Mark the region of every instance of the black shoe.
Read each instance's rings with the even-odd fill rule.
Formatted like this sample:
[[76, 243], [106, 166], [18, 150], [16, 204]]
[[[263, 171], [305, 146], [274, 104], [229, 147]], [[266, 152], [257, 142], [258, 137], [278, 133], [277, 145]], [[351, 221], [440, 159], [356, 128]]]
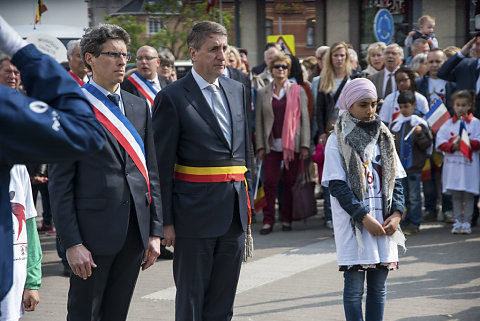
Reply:
[[70, 277], [72, 272], [72, 271], [69, 265], [64, 265], [63, 274], [63, 276], [68, 277]]
[[282, 231], [292, 231], [292, 226], [290, 225], [282, 225]]
[[159, 259], [168, 260], [172, 260], [173, 258], [173, 252], [172, 252], [164, 247], [166, 246], [161, 245], [160, 251], [161, 251], [160, 255], [158, 256], [157, 260]]
[[270, 234], [273, 230], [273, 226], [271, 226], [267, 228], [263, 228], [260, 230], [260, 234], [262, 235], [265, 235]]

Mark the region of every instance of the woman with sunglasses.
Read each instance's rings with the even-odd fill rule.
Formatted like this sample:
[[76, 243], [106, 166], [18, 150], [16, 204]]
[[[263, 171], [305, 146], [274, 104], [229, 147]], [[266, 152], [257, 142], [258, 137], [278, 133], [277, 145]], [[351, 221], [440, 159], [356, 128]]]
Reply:
[[288, 81], [288, 77], [291, 67], [291, 59], [282, 53], [273, 57], [268, 67], [273, 77], [273, 82], [258, 91], [256, 111], [256, 144], [258, 161], [265, 160], [264, 173], [264, 188], [267, 204], [263, 211], [264, 216], [262, 228], [260, 234], [265, 235], [272, 232], [275, 221], [275, 200], [283, 160], [283, 199], [280, 216], [283, 231], [290, 231], [292, 219], [292, 193], [291, 189], [295, 182], [301, 161], [307, 158], [309, 154], [310, 138], [310, 128], [307, 96], [303, 88], [299, 85]]

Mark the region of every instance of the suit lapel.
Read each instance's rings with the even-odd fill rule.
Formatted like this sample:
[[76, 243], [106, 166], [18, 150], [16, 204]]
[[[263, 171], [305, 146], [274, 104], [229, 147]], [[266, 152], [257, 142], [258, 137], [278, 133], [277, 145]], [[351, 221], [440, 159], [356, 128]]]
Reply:
[[228, 143], [226, 140], [218, 122], [203, 94], [193, 77], [190, 71], [185, 77], [187, 77], [184, 86], [187, 92], [186, 97], [199, 114], [212, 129], [222, 142], [228, 147]]

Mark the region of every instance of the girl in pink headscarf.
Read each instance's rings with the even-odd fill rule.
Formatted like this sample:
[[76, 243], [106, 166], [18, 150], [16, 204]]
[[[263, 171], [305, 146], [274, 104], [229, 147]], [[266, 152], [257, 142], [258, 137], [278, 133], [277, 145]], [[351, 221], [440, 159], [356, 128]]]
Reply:
[[376, 113], [377, 96], [375, 87], [369, 79], [357, 78], [346, 84], [338, 102], [340, 110], [339, 117], [333, 133], [328, 139], [325, 151], [325, 160], [322, 184], [329, 187], [339, 271], [344, 271], [344, 291], [343, 298], [346, 320], [363, 320], [362, 303], [365, 279], [367, 279], [366, 320], [382, 320], [386, 297], [386, 279], [389, 271], [398, 268], [398, 255], [397, 244], [405, 248], [405, 239], [399, 227], [404, 207], [404, 200], [401, 179], [406, 176], [395, 150], [394, 140], [388, 129], [381, 121]]

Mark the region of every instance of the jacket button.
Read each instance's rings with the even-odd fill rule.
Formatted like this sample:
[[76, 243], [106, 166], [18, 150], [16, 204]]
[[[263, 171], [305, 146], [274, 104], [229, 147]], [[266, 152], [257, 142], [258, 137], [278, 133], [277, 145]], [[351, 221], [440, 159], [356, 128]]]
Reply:
[[127, 170], [125, 173], [125, 176], [128, 176], [129, 174], [129, 172]]
[[121, 204], [124, 206], [128, 206], [129, 202], [130, 201], [125, 201]]

